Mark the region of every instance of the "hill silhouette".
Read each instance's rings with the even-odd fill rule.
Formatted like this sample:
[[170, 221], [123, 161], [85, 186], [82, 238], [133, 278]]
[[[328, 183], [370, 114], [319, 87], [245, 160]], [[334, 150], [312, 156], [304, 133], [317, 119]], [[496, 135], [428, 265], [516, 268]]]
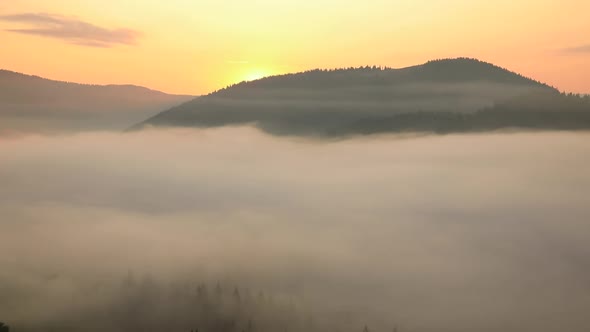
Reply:
[[[287, 135], [338, 136], [384, 132], [417, 131], [451, 132], [460, 131], [494, 130], [509, 127], [575, 129], [590, 127], [585, 98], [580, 96], [564, 95], [554, 88], [492, 64], [469, 58], [458, 58], [431, 61], [422, 65], [398, 69], [375, 67], [366, 67], [329, 70], [314, 70], [293, 74], [273, 76], [250, 82], [242, 82], [193, 100], [163, 112], [134, 127], [161, 126], [209, 127], [231, 125], [252, 124], [272, 134]], [[546, 112], [561, 112], [548, 116]], [[536, 112], [544, 113], [537, 117]]]
[[191, 96], [171, 95], [137, 86], [129, 85], [89, 85], [57, 81], [46, 79], [36, 76], [27, 75], [6, 70], [0, 70], [0, 133], [5, 132], [34, 132], [38, 133], [89, 130], [119, 130], [155, 114], [163, 109], [171, 107], [191, 99]]

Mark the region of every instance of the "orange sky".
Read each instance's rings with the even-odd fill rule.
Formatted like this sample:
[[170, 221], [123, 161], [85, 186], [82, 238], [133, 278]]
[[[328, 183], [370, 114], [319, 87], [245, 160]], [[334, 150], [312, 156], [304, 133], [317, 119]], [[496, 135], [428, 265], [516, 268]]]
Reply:
[[500, 65], [568, 91], [590, 93], [590, 0], [498, 0], [494, 1], [456, 0], [145, 0], [0, 0], [0, 68], [8, 69], [55, 79], [87, 83], [130, 83], [174, 93], [204, 94], [232, 83], [264, 75], [292, 72], [315, 68], [327, 68], [372, 65], [400, 67], [421, 63], [434, 58], [465, 56], [474, 57]]

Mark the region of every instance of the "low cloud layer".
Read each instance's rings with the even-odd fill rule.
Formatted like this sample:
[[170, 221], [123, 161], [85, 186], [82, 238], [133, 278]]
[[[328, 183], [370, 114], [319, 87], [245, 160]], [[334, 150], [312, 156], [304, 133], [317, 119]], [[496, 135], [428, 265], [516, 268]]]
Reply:
[[[202, 130], [150, 130], [127, 134], [100, 133], [50, 137], [32, 136], [0, 140], [0, 283], [2, 319], [16, 327], [72, 316], [98, 300], [87, 289], [122, 280], [130, 272], [160, 280], [225, 281], [293, 298], [316, 308], [323, 319], [339, 321], [339, 331], [361, 331], [365, 323], [374, 331], [390, 331], [395, 324], [403, 331], [588, 331], [590, 324], [586, 309], [590, 306], [590, 267], [586, 262], [590, 254], [590, 175], [585, 171], [590, 160], [590, 136], [580, 133], [534, 133], [408, 137], [382, 136], [334, 141], [292, 140], [265, 135], [253, 129], [239, 127]], [[81, 314], [75, 321], [81, 324], [89, 317]], [[341, 313], [359, 320], [345, 320]], [[101, 302], [110, 293], [101, 292]]]
[[0, 20], [28, 26], [25, 28], [9, 28], [5, 31], [23, 34], [33, 35], [58, 39], [73, 44], [95, 47], [112, 47], [118, 45], [133, 45], [137, 43], [140, 33], [134, 30], [125, 28], [110, 29], [74, 18], [56, 15], [41, 13], [25, 13], [19, 14], [0, 16]]

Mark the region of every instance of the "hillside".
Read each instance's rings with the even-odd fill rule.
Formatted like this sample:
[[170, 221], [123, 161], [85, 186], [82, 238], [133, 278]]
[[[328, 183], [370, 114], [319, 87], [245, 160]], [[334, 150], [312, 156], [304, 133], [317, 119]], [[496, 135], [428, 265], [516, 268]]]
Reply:
[[508, 103], [512, 105], [514, 100], [522, 97], [532, 104], [529, 108], [536, 109], [535, 102], [540, 99], [560, 100], [558, 91], [547, 85], [491, 64], [472, 59], [460, 58], [431, 61], [422, 65], [398, 69], [374, 67], [366, 67], [331, 70], [314, 70], [300, 73], [274, 76], [251, 82], [243, 82], [191, 101], [163, 112], [136, 126], [136, 130], [145, 126], [172, 126], [205, 127], [246, 124], [252, 124], [270, 133], [284, 135], [338, 136], [379, 132], [418, 131], [451, 132], [455, 130], [467, 131], [485, 128], [498, 129], [512, 124], [504, 119], [498, 127], [480, 123], [481, 110], [493, 110], [499, 105]]
[[127, 85], [88, 85], [56, 81], [0, 69], [0, 132], [25, 132], [46, 133], [67, 131], [94, 130], [121, 130], [132, 124], [155, 114], [159, 111], [179, 104], [193, 98], [189, 96], [171, 95], [137, 86]]

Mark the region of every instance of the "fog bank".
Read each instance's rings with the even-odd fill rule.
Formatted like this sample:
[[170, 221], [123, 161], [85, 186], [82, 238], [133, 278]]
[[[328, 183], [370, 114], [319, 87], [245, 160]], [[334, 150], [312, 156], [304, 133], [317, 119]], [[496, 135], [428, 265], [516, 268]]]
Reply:
[[[590, 327], [587, 309], [590, 305], [590, 223], [590, 174], [586, 170], [590, 157], [590, 134], [565, 132], [430, 136], [415, 137], [379, 136], [332, 141], [277, 138], [246, 127], [227, 127], [203, 130], [147, 130], [127, 134], [95, 133], [61, 136], [31, 136], [0, 139], [0, 319], [11, 325], [35, 329], [45, 322], [66, 317], [73, 308], [95, 308], [121, 295], [114, 291], [102, 291], [100, 297], [84, 296], [89, 289], [112, 289], [130, 273], [162, 283], [220, 283], [261, 290], [314, 312], [318, 320], [331, 321], [342, 331], [361, 331], [365, 323], [374, 331], [391, 331], [394, 325], [405, 331], [587, 331]], [[350, 321], [342, 320], [341, 313], [350, 313]]]

